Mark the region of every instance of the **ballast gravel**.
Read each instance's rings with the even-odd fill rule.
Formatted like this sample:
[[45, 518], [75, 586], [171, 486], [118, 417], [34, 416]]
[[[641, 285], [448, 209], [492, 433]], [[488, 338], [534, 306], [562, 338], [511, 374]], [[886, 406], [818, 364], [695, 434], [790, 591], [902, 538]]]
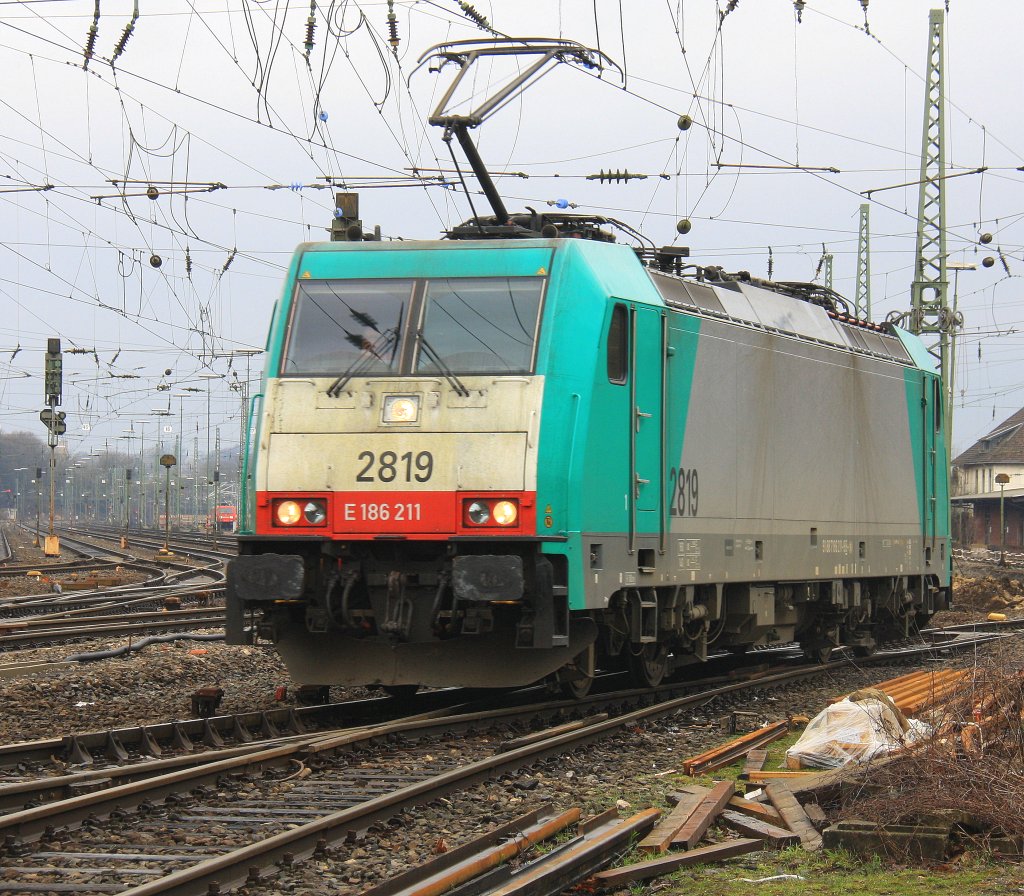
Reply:
[[[722, 741], [721, 718], [735, 712], [750, 727], [794, 714], [814, 715], [835, 696], [919, 669], [934, 669], [948, 660], [938, 656], [922, 662], [847, 668], [815, 680], [727, 698], [620, 731], [594, 745], [425, 805], [370, 829], [360, 840], [330, 843], [326, 852], [279, 871], [264, 883], [243, 887], [239, 892], [255, 894], [285, 893], [297, 896], [348, 896], [466, 841], [545, 803], [559, 810], [579, 806], [587, 817], [618, 804], [622, 816], [650, 806], [667, 807], [669, 795], [690, 780], [677, 771], [682, 760]], [[224, 688], [223, 712], [257, 711], [280, 705], [278, 688], [287, 686], [286, 705], [294, 699], [286, 671], [273, 650], [205, 642], [178, 641], [145, 649], [124, 657], [48, 669], [21, 677], [0, 680], [0, 740], [7, 743], [80, 731], [132, 726], [189, 717], [191, 696], [197, 688], [214, 685]], [[120, 646], [117, 639], [98, 639], [66, 647], [51, 647], [0, 654], [0, 663], [29, 660], [56, 663], [69, 653]], [[1020, 637], [1001, 643], [1002, 659], [1024, 667], [1024, 646]], [[366, 695], [334, 688], [331, 699]], [[215, 831], [204, 831], [197, 842], [216, 842]], [[983, 619], [985, 614], [975, 610], [973, 619]]]

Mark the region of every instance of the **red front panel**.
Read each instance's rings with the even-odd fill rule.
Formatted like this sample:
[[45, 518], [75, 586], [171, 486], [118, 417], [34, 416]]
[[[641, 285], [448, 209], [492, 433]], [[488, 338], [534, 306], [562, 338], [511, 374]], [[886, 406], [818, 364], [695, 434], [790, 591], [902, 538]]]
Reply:
[[[493, 536], [535, 534], [535, 492], [468, 492], [394, 491], [366, 492], [302, 493], [257, 492], [256, 513], [256, 533], [264, 536], [307, 535], [346, 540], [366, 539], [390, 535], [437, 539], [458, 535], [486, 535]], [[479, 499], [515, 499], [520, 507], [517, 524], [509, 526], [475, 526], [466, 524], [462, 514], [465, 500]], [[273, 510], [275, 500], [292, 499], [300, 502], [315, 499], [327, 502], [327, 517], [323, 525], [315, 526], [298, 524], [291, 526], [274, 525]]]

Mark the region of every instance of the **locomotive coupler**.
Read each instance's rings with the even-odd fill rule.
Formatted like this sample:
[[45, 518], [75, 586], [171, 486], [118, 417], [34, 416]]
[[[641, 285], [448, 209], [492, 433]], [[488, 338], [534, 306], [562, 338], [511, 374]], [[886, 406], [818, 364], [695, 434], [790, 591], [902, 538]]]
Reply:
[[386, 610], [385, 619], [379, 629], [384, 633], [396, 635], [401, 638], [406, 639], [410, 636], [413, 613], [413, 605], [406, 593], [407, 578], [405, 574], [397, 571], [390, 571], [387, 576], [386, 595]]
[[351, 613], [350, 602], [353, 589], [360, 576], [358, 569], [347, 569], [342, 572], [333, 572], [329, 578], [325, 588], [326, 598], [325, 603], [326, 611], [332, 623], [343, 628], [358, 628], [358, 623]]

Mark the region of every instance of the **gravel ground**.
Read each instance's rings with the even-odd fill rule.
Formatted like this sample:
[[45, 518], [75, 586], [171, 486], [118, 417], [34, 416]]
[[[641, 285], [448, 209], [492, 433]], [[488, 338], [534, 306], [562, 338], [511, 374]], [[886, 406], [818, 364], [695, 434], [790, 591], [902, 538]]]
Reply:
[[[305, 896], [352, 893], [547, 802], [559, 809], [581, 806], [587, 816], [619, 803], [623, 814], [650, 806], [667, 806], [667, 795], [689, 781], [674, 771], [680, 760], [722, 740], [718, 719], [733, 709], [750, 713], [751, 724], [780, 719], [793, 712], [814, 716], [832, 697], [913, 670], [914, 666], [872, 667], [835, 672], [821, 679], [731, 701], [719, 700], [700, 709], [633, 728], [583, 751], [546, 763], [514, 777], [467, 790], [390, 821], [359, 842], [332, 846], [325, 856], [299, 864], [254, 893], [282, 892]], [[223, 712], [253, 711], [275, 705], [275, 688], [290, 681], [274, 651], [212, 643], [179, 642], [151, 647], [132, 655], [0, 682], [0, 740], [8, 742], [48, 736], [72, 730], [91, 730], [151, 723], [190, 715], [190, 694], [199, 687], [216, 684], [225, 689]], [[99, 639], [69, 647], [42, 648], [0, 656], [0, 662], [33, 658], [52, 661], [82, 650], [116, 646], [121, 642]], [[941, 619], [947, 624], [985, 618], [983, 594]], [[1022, 640], [1003, 645], [1003, 663], [1024, 667]], [[341, 689], [332, 689], [333, 699], [345, 699]], [[935, 661], [918, 666], [935, 669]]]
[[[217, 642], [194, 642], [183, 640], [150, 646], [127, 656], [61, 668], [23, 677], [0, 680], [0, 740], [6, 743], [54, 736], [71, 731], [87, 731], [146, 724], [191, 717], [191, 695], [197, 688], [217, 685], [226, 691], [220, 710], [227, 713], [266, 709], [276, 705], [275, 689], [290, 683], [286, 670], [273, 649], [223, 645]], [[0, 662], [58, 662], [73, 654], [103, 650], [124, 646], [124, 638], [92, 638], [72, 644], [0, 652]], [[7, 534], [17, 555], [13, 562], [37, 564], [42, 572], [55, 561], [33, 547], [31, 534], [10, 526]], [[28, 577], [0, 579], [0, 597], [45, 592], [51, 588]], [[129, 571], [125, 581], [146, 577]]]
[[[48, 568], [56, 564], [63, 564], [80, 559], [80, 555], [70, 550], [63, 550], [60, 557], [45, 557], [41, 546], [35, 547], [33, 534], [19, 527], [8, 525], [5, 529], [14, 554], [10, 565], [32, 564], [42, 576], [0, 576], [0, 601], [8, 597], [43, 594], [55, 592], [54, 583], [58, 584], [67, 591], [69, 583], [92, 577], [92, 573], [49, 572]], [[105, 567], [98, 571], [99, 575], [115, 579], [114, 585], [138, 584], [143, 582], [149, 577], [144, 573], [119, 567]], [[5, 562], [0, 568], [9, 565]]]
[[305, 862], [275, 878], [272, 887], [245, 891], [257, 893], [277, 892], [308, 896], [356, 894], [379, 881], [425, 861], [438, 852], [461, 843], [545, 803], [560, 811], [579, 806], [585, 818], [618, 804], [621, 817], [651, 806], [668, 807], [668, 795], [694, 780], [676, 771], [680, 761], [723, 741], [719, 720], [732, 711], [748, 712], [751, 726], [786, 717], [790, 712], [818, 712], [832, 697], [920, 668], [934, 668], [934, 663], [841, 670], [818, 680], [781, 687], [765, 693], [715, 701], [695, 711], [687, 711], [625, 731], [582, 750], [544, 763], [526, 772], [456, 794], [391, 820], [388, 824], [370, 830], [363, 842], [333, 845], [324, 856]]

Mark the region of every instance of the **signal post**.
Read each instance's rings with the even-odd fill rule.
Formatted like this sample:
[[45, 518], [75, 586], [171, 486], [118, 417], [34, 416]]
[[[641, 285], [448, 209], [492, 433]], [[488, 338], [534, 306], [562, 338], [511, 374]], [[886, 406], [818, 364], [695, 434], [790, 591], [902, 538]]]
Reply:
[[49, 524], [48, 533], [44, 538], [44, 556], [60, 556], [59, 538], [55, 532], [55, 480], [56, 470], [55, 449], [58, 443], [58, 438], [66, 432], [65, 413], [56, 411], [56, 407], [61, 403], [62, 383], [62, 360], [61, 343], [59, 338], [48, 338], [44, 372], [44, 391], [47, 407], [40, 412], [40, 420], [47, 428], [50, 452], [49, 467]]

